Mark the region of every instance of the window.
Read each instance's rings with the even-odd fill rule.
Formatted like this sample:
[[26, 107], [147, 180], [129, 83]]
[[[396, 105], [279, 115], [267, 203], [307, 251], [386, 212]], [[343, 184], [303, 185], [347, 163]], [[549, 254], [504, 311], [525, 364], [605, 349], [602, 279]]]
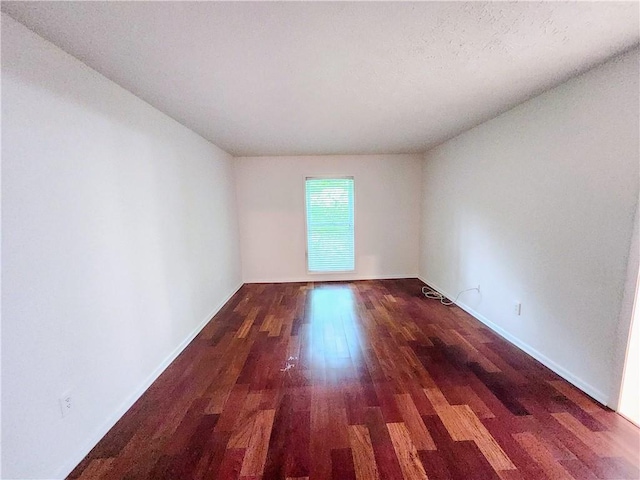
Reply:
[[306, 201], [307, 235], [307, 267], [309, 272], [326, 272], [351, 271], [355, 270], [354, 251], [354, 177], [334, 178], [309, 178], [305, 179]]

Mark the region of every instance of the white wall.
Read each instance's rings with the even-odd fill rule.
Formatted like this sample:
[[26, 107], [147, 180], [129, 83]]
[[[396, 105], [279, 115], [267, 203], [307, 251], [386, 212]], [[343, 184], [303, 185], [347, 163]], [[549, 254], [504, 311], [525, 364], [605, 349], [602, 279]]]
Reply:
[[618, 356], [617, 361], [614, 365], [620, 373], [620, 377], [614, 377], [614, 381], [619, 381], [620, 385], [619, 400], [617, 407], [617, 411], [640, 427], [640, 373], [640, 273], [639, 269], [640, 259], [640, 209], [636, 209], [635, 219], [628, 264], [623, 300], [619, 319], [617, 352]]
[[[2, 322], [2, 392], [3, 478], [53, 478], [67, 474], [182, 346], [241, 284], [232, 157], [2, 14]], [[62, 419], [57, 398], [68, 390], [73, 395], [73, 413]]]
[[[450, 296], [463, 289], [481, 284], [481, 295], [471, 291], [460, 298], [460, 304], [602, 402], [609, 402], [615, 387], [612, 383], [616, 329], [623, 290], [634, 215], [638, 197], [639, 139], [638, 53], [637, 49], [545, 93], [449, 141], [425, 154], [424, 165], [421, 278]], [[514, 315], [513, 304], [522, 301], [522, 316]]]
[[638, 294], [636, 290], [635, 306], [628, 341], [628, 346], [622, 386], [620, 400], [618, 408], [620, 413], [640, 427], [640, 403], [638, 400], [640, 396], [640, 304]]
[[[421, 155], [360, 155], [356, 156], [269, 157], [246, 157], [236, 159], [236, 180], [244, 282], [268, 282], [313, 281], [344, 279], [416, 277], [418, 273], [421, 171]], [[304, 177], [316, 175], [355, 176], [355, 238], [356, 272], [345, 274], [307, 274], [306, 258]]]

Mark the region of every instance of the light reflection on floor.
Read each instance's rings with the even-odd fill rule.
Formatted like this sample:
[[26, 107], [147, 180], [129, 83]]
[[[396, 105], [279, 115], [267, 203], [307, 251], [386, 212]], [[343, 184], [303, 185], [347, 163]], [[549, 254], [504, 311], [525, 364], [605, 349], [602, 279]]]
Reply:
[[324, 369], [329, 383], [333, 380], [355, 378], [356, 369], [361, 361], [360, 347], [359, 343], [361, 327], [358, 323], [354, 295], [350, 285], [335, 284], [337, 285], [325, 285], [310, 290], [307, 306], [307, 313], [310, 326], [309, 344], [311, 355], [311, 366], [314, 371], [313, 376], [322, 373], [318, 370]]

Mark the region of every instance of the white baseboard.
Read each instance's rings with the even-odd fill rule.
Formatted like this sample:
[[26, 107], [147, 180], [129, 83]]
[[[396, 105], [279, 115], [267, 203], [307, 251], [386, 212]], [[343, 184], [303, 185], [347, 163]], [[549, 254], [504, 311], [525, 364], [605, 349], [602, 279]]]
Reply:
[[[522, 340], [516, 337], [475, 310], [460, 301], [456, 301], [456, 305], [484, 324], [493, 331], [509, 342], [522, 350], [563, 378], [603, 405], [607, 405], [610, 400], [608, 395], [578, 377]], [[417, 277], [423, 282], [444, 295], [449, 299], [456, 298], [438, 286], [420, 277]]]
[[245, 282], [241, 282], [233, 289], [231, 293], [224, 298], [212, 311], [156, 368], [139, 386], [107, 419], [87, 440], [82, 447], [78, 449], [76, 455], [73, 455], [58, 471], [55, 478], [66, 478], [71, 472], [97, 444], [104, 436], [131, 407], [145, 392], [151, 385], [190, 343], [200, 332], [220, 309], [225, 305], [242, 286]]
[[349, 281], [372, 280], [406, 279], [414, 278], [418, 278], [418, 274], [412, 274], [384, 275], [361, 275], [339, 274], [311, 274], [306, 276], [300, 277], [270, 278], [245, 279], [243, 283], [299, 283], [318, 282]]

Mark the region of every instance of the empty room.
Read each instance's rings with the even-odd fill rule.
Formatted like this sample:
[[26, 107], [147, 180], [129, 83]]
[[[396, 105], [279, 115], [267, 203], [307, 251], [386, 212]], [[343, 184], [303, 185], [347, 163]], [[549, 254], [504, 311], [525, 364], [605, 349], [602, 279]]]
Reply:
[[640, 479], [640, 305], [638, 301], [640, 160], [640, 2], [307, 2], [1, 1], [1, 404], [0, 479], [481, 480]]

